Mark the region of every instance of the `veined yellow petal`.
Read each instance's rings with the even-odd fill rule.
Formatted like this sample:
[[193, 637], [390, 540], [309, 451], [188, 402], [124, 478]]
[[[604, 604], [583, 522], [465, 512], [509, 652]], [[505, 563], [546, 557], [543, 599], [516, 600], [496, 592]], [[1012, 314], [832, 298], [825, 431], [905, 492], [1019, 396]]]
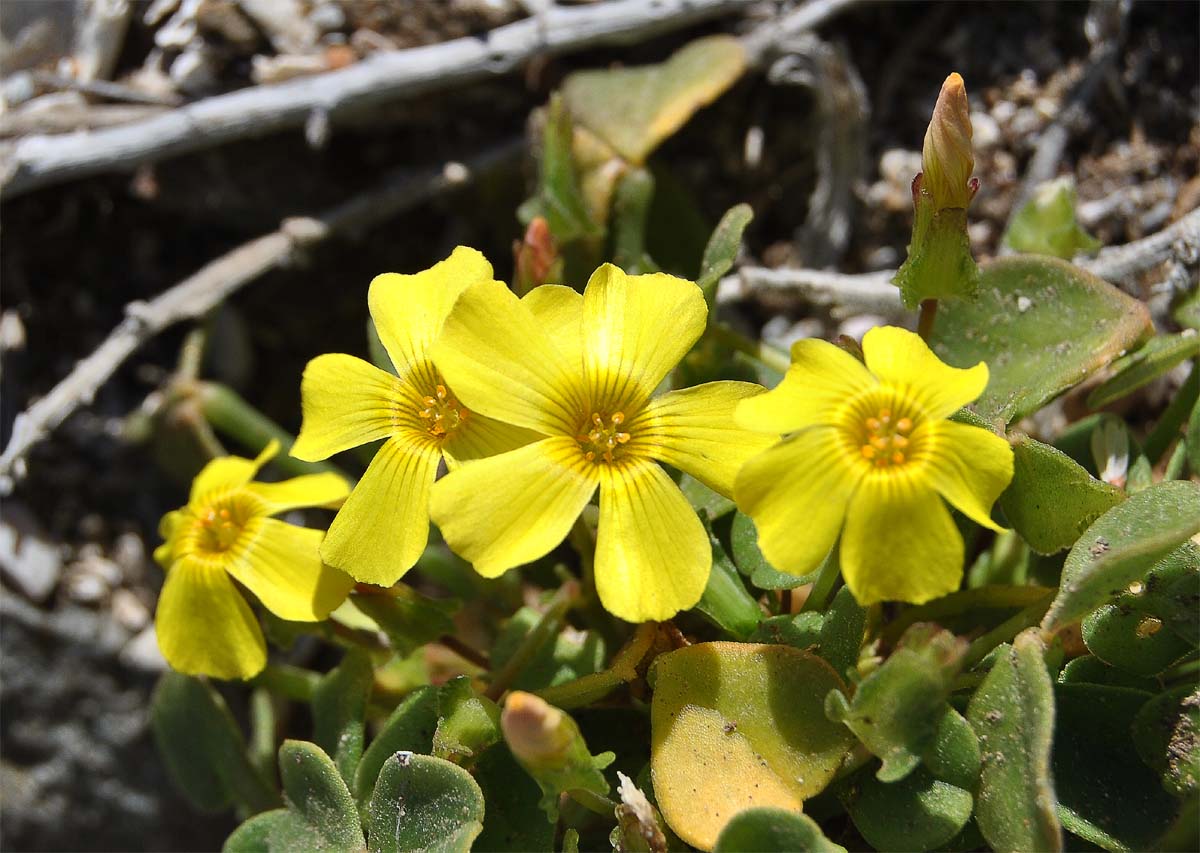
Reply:
[[261, 630], [250, 608], [225, 571], [209, 562], [186, 558], [176, 562], [169, 570], [157, 604], [156, 631], [159, 647], [168, 663], [177, 671], [194, 676], [204, 675], [224, 679], [248, 679], [259, 673], [266, 664], [266, 646]]
[[231, 553], [225, 569], [258, 598], [266, 608], [281, 618], [293, 621], [318, 621], [324, 618], [344, 600], [354, 584], [354, 580], [342, 572], [323, 564], [318, 552], [323, 536], [322, 531], [295, 526], [272, 518], [256, 518], [249, 521], [244, 532], [244, 543]]
[[424, 372], [422, 363], [428, 363], [428, 352], [459, 295], [470, 285], [493, 279], [493, 270], [489, 262], [476, 249], [460, 246], [447, 258], [425, 271], [410, 275], [391, 273], [379, 275], [371, 283], [368, 295], [369, 308], [381, 341], [388, 353], [399, 376], [404, 377], [415, 369]]
[[244, 489], [262, 500], [266, 514], [274, 515], [298, 508], [336, 506], [349, 495], [350, 487], [344, 478], [331, 472], [300, 476], [272, 483], [250, 482]]
[[801, 575], [816, 569], [837, 540], [850, 498], [863, 475], [863, 466], [850, 464], [847, 458], [848, 451], [838, 431], [830, 427], [812, 427], [774, 445], [745, 464], [736, 478], [735, 496], [738, 506], [753, 519], [757, 528], [760, 549], [769, 562], [781, 571]]
[[507, 570], [544, 556], [562, 541], [600, 482], [596, 466], [584, 461], [577, 442], [564, 436], [544, 439], [509, 452], [467, 464], [443, 477], [433, 486], [432, 516], [452, 550], [469, 561], [484, 577], [496, 577]]
[[764, 394], [753, 397], [738, 405], [735, 417], [742, 428], [779, 435], [796, 431], [815, 425], [833, 423], [839, 406], [856, 394], [878, 384], [860, 361], [839, 347], [823, 340], [805, 339], [794, 343], [791, 350], [792, 364], [778, 386]]
[[466, 422], [443, 441], [442, 452], [451, 471], [463, 462], [489, 457], [512, 450], [542, 438], [540, 434], [525, 428], [493, 419], [471, 411]]
[[918, 335], [901, 328], [887, 326], [870, 329], [864, 336], [862, 343], [867, 368], [883, 383], [904, 390], [916, 400], [923, 410], [924, 418], [942, 419], [978, 398], [987, 386], [989, 374], [987, 366], [983, 361], [968, 369], [953, 368], [941, 361]]
[[734, 421], [733, 412], [738, 403], [762, 394], [762, 387], [753, 383], [729, 381], [718, 381], [667, 393], [651, 400], [627, 428], [632, 437], [625, 452], [636, 455], [647, 455], [683, 470], [721, 494], [731, 496], [738, 471], [745, 462], [778, 441], [778, 436], [739, 428]]
[[957, 590], [962, 579], [964, 547], [962, 539], [943, 501], [933, 489], [921, 483], [919, 477], [893, 471], [873, 473], [865, 478], [850, 503], [840, 551], [843, 577], [857, 601], [863, 606], [887, 600], [920, 604]]
[[153, 555], [154, 559], [164, 570], [169, 568], [175, 560], [174, 552], [176, 535], [180, 523], [183, 519], [183, 513], [179, 510], [173, 510], [166, 513], [160, 521], [158, 532], [165, 541], [154, 549]]
[[319, 552], [327, 563], [341, 569], [362, 582], [385, 586], [394, 584], [419, 558], [427, 543], [429, 522], [429, 496], [440, 458], [437, 445], [400, 433], [384, 443], [332, 523]]
[[289, 454], [304, 461], [317, 461], [347, 449], [374, 441], [392, 434], [400, 424], [418, 428], [417, 413], [422, 406], [420, 399], [410, 385], [361, 359], [343, 354], [325, 354], [312, 359], [305, 368], [301, 385], [303, 419], [300, 433]]
[[534, 288], [521, 299], [522, 303], [528, 306], [539, 324], [561, 352], [570, 370], [581, 371], [583, 362], [582, 324], [583, 320], [583, 296], [572, 288], [561, 285], [542, 285]]
[[573, 435], [583, 417], [582, 382], [579, 365], [572, 365], [553, 342], [532, 311], [505, 286], [495, 281], [472, 286], [461, 295], [433, 349], [435, 363], [459, 399], [472, 411], [548, 435]]
[[260, 469], [278, 453], [279, 443], [272, 439], [259, 455], [253, 460], [237, 456], [220, 457], [209, 461], [194, 479], [190, 491], [189, 504], [197, 504], [207, 495], [216, 491], [241, 487], [254, 478]]
[[922, 448], [921, 454], [912, 460], [914, 464], [923, 464], [928, 483], [955, 507], [977, 523], [999, 532], [1005, 530], [991, 520], [990, 508], [1011, 481], [1014, 467], [1012, 448], [1005, 439], [985, 429], [951, 421], [936, 421], [919, 426], [913, 435], [913, 446]]
[[695, 511], [660, 466], [649, 459], [632, 457], [617, 465], [603, 466], [595, 564], [596, 588], [602, 604], [613, 614], [629, 622], [663, 621], [695, 605], [703, 594], [711, 569], [712, 552], [708, 537]]
[[692, 282], [662, 273], [630, 276], [611, 264], [604, 264], [592, 274], [584, 293], [583, 305], [584, 356], [592, 409], [599, 411], [633, 411], [640, 407], [671, 369], [675, 367], [705, 330], [707, 308], [699, 287]]

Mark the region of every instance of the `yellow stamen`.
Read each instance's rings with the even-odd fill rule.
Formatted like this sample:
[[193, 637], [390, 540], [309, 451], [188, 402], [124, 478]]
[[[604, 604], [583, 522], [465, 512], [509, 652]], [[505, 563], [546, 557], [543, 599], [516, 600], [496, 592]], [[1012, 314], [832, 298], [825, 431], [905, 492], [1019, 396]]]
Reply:
[[614, 453], [623, 445], [629, 442], [631, 438], [630, 433], [618, 430], [625, 420], [624, 413], [619, 411], [612, 414], [607, 420], [599, 413], [592, 413], [590, 420], [592, 427], [586, 434], [577, 434], [576, 438], [584, 452], [584, 459], [593, 462], [602, 460], [611, 464], [614, 460]]
[[422, 400], [425, 408], [418, 411], [419, 417], [427, 422], [426, 429], [432, 435], [440, 438], [451, 434], [467, 420], [469, 413], [467, 409], [461, 406], [444, 384], [437, 384], [434, 395], [425, 396]]
[[915, 426], [911, 418], [903, 417], [893, 421], [893, 411], [889, 408], [880, 408], [875, 416], [864, 418], [862, 422], [865, 429], [861, 436], [861, 455], [878, 469], [906, 463], [911, 441], [906, 435]]

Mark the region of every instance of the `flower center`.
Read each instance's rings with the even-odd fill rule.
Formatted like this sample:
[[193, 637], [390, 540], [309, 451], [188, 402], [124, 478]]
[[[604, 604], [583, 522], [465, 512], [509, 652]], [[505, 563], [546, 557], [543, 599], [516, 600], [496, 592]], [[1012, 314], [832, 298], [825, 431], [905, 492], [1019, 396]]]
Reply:
[[236, 495], [230, 495], [218, 499], [196, 511], [194, 516], [193, 541], [195, 551], [204, 554], [214, 555], [221, 554], [233, 548], [244, 530], [247, 523], [254, 514], [254, 507], [244, 500], [238, 500]]
[[469, 411], [460, 404], [444, 384], [437, 384], [435, 394], [421, 399], [424, 406], [417, 414], [425, 422], [426, 430], [433, 436], [441, 438], [451, 434], [467, 421]]
[[[630, 440], [630, 434], [619, 430], [625, 419], [625, 415], [618, 410], [606, 419], [601, 413], [592, 413], [590, 421], [583, 424], [577, 439], [587, 461], [600, 462], [613, 463], [615, 454]], [[583, 434], [583, 429], [588, 429], [587, 433]]]
[[861, 455], [876, 467], [881, 468], [904, 464], [910, 451], [910, 434], [914, 425], [912, 419], [908, 417], [896, 418], [890, 408], [880, 408], [876, 415], [867, 417], [863, 422], [864, 430], [862, 436]]

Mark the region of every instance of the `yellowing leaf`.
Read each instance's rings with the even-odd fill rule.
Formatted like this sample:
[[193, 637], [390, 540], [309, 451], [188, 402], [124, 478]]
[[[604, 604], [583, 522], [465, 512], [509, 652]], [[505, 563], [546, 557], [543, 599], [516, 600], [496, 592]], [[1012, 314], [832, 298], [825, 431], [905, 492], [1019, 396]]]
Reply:
[[631, 163], [640, 166], [654, 149], [679, 129], [700, 108], [712, 102], [733, 85], [746, 68], [746, 56], [741, 43], [732, 36], [718, 35], [696, 40], [675, 53], [665, 63], [631, 68], [582, 71], [569, 75], [562, 88], [563, 99], [577, 121], [606, 141]]
[[849, 730], [825, 717], [822, 701], [831, 689], [845, 689], [833, 669], [819, 657], [788, 646], [717, 642], [693, 645], [659, 657], [654, 664], [654, 695], [652, 703], [652, 773], [655, 794], [667, 824], [686, 842], [703, 850], [712, 850], [722, 829], [736, 813], [754, 807], [769, 806], [799, 812], [804, 800], [823, 790], [835, 773], [851, 743]]

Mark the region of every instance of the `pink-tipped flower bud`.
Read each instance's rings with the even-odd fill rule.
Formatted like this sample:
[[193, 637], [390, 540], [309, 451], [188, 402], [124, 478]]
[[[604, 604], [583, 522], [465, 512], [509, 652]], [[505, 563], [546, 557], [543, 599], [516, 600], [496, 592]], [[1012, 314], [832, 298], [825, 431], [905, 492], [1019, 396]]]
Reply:
[[950, 74], [943, 84], [924, 138], [922, 161], [924, 174], [923, 187], [931, 196], [937, 209], [967, 207], [974, 193], [970, 181], [974, 166], [972, 147], [972, 130], [968, 102], [962, 77], [956, 72]]
[[574, 730], [565, 714], [535, 695], [515, 690], [507, 698], [501, 717], [501, 730], [513, 753], [523, 764], [544, 768], [560, 767], [567, 763]]

